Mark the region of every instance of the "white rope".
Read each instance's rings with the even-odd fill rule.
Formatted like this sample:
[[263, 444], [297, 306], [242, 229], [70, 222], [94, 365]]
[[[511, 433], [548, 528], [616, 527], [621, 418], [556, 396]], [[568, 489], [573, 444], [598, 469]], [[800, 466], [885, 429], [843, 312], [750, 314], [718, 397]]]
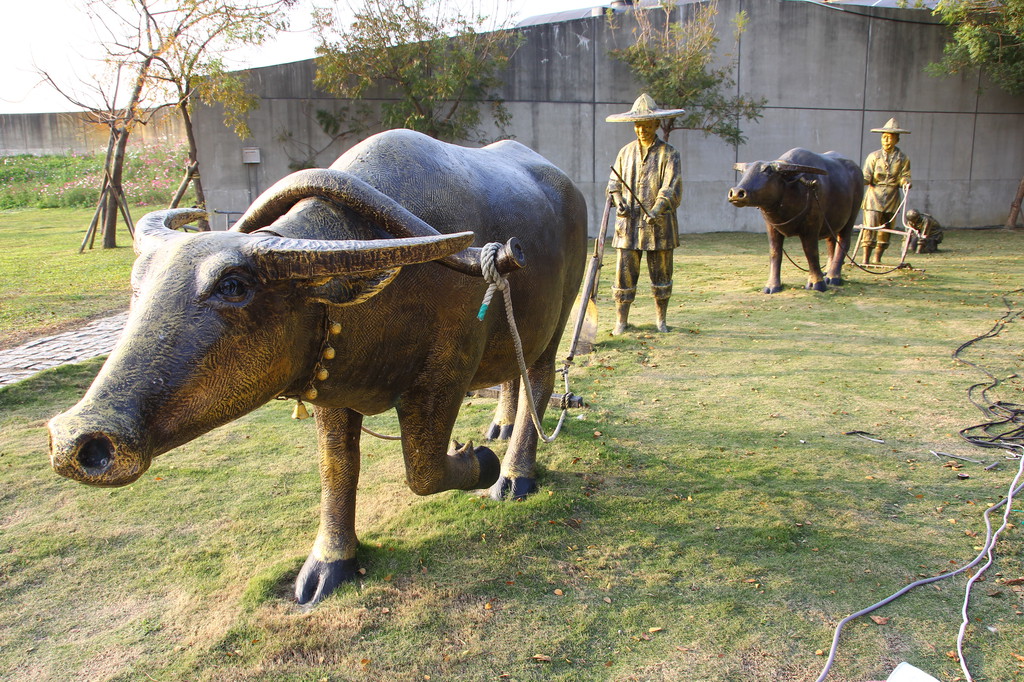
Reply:
[[[488, 285], [477, 319], [483, 320], [496, 289], [502, 291], [505, 304], [506, 316], [514, 344], [522, 382], [522, 388], [525, 392], [532, 420], [539, 438], [546, 443], [551, 443], [556, 439], [564, 423], [568, 411], [564, 399], [560, 417], [555, 429], [549, 437], [545, 435], [534, 401], [532, 386], [528, 376], [521, 340], [515, 320], [511, 297], [511, 292], [506, 279], [499, 274], [496, 263], [497, 254], [502, 245], [498, 243], [488, 243], [482, 247], [480, 255], [481, 268]], [[565, 397], [568, 393], [567, 367], [562, 372], [566, 387]]]

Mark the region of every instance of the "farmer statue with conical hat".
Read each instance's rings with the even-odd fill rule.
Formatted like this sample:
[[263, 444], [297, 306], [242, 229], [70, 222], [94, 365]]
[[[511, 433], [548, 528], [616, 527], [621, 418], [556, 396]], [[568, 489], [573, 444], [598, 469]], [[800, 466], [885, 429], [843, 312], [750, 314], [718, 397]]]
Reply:
[[[900, 201], [899, 188], [909, 189], [911, 185], [911, 166], [909, 157], [896, 146], [901, 134], [910, 134], [909, 130], [902, 129], [894, 116], [881, 128], [874, 128], [871, 132], [881, 133], [882, 148], [868, 154], [863, 166], [863, 175], [866, 188], [862, 205], [865, 227], [886, 227], [891, 229], [899, 209]], [[861, 234], [861, 243], [864, 263], [878, 264], [888, 245], [890, 233], [877, 230], [864, 229]]]
[[618, 151], [606, 190], [616, 209], [615, 233], [612, 245], [618, 253], [613, 293], [617, 308], [617, 322], [611, 334], [618, 335], [626, 330], [630, 306], [635, 298], [642, 254], [646, 252], [648, 269], [656, 306], [656, 327], [659, 332], [667, 332], [666, 317], [668, 302], [672, 292], [673, 251], [679, 244], [676, 210], [680, 203], [682, 190], [680, 154], [656, 135], [660, 120], [684, 114], [683, 109], [659, 109], [650, 95], [642, 94], [634, 103], [631, 111], [606, 117], [607, 122], [632, 122], [637, 138]]

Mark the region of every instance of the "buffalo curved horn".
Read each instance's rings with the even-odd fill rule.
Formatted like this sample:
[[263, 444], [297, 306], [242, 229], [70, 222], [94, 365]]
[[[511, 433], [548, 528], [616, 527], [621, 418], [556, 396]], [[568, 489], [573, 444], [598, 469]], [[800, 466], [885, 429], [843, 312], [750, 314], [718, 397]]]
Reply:
[[[282, 216], [304, 198], [317, 197], [333, 201], [352, 210], [376, 224], [396, 238], [407, 238], [440, 235], [438, 231], [390, 197], [352, 174], [336, 169], [307, 169], [293, 173], [274, 184], [258, 197], [231, 229], [240, 232], [252, 232], [269, 225]], [[483, 275], [479, 260], [480, 248], [467, 248], [438, 260], [443, 264], [462, 273], [477, 276]], [[513, 239], [504, 245], [498, 256], [497, 268], [503, 274], [522, 267], [525, 262], [525, 255], [518, 240]]]
[[269, 280], [298, 279], [315, 279], [345, 274], [373, 272], [437, 260], [466, 248], [476, 236], [471, 232], [460, 233], [421, 237], [371, 240], [310, 240], [254, 235], [245, 247], [246, 253], [255, 260], [258, 268]]
[[176, 229], [200, 219], [207, 218], [207, 213], [202, 210], [189, 208], [154, 211], [144, 215], [140, 221], [135, 225], [133, 247], [137, 255], [150, 251], [167, 241], [185, 236]]
[[822, 175], [828, 175], [827, 171], [816, 167], [790, 163], [785, 161], [778, 160], [771, 162], [771, 166], [778, 172], [783, 173], [804, 173]]

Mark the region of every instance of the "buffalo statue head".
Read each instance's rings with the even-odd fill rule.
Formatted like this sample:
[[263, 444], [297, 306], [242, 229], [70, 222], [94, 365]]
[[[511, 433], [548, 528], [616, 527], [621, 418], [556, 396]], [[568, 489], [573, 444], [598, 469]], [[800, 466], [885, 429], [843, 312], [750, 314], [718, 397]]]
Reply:
[[784, 160], [778, 160], [769, 162], [759, 161], [747, 163], [737, 163], [732, 167], [743, 174], [739, 183], [728, 191], [728, 201], [738, 208], [748, 206], [767, 207], [775, 205], [782, 199], [786, 185], [799, 179], [802, 174], [827, 175], [826, 171], [816, 167], [791, 163]]
[[[133, 300], [125, 330], [90, 389], [77, 405], [49, 421], [51, 464], [58, 474], [95, 486], [116, 486], [131, 483], [147, 470], [153, 458], [247, 412], [284, 393], [301, 391], [321, 348], [325, 316], [323, 302], [341, 306], [365, 301], [386, 286], [403, 266], [446, 258], [467, 248], [474, 238], [471, 232], [363, 240], [288, 239], [267, 231], [185, 233], [176, 229], [204, 215], [201, 211], [185, 209], [149, 213], [137, 226], [135, 236], [136, 261], [132, 273]], [[297, 202], [288, 212], [291, 220], [326, 220], [334, 210], [327, 202], [313, 199]]]

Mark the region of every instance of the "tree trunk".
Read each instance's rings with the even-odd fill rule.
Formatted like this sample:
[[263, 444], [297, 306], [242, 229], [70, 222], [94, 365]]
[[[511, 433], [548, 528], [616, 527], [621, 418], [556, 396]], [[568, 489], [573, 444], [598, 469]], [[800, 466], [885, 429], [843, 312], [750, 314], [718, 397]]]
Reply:
[[109, 168], [109, 183], [111, 191], [107, 195], [106, 211], [103, 232], [103, 248], [116, 248], [116, 229], [119, 210], [119, 203], [123, 197], [122, 182], [126, 148], [129, 136], [126, 126], [116, 129], [117, 141]]
[[[196, 194], [198, 208], [206, 210], [205, 194], [202, 186], [197, 151], [197, 145], [189, 110], [190, 97], [181, 97], [179, 104], [179, 108], [189, 147], [189, 155], [188, 164], [191, 171], [191, 177]], [[197, 221], [197, 226], [200, 231], [210, 231], [210, 222], [204, 218]]]
[[1024, 179], [1023, 177], [1020, 183], [1014, 200], [1011, 205], [1011, 209], [1006, 224], [1006, 228], [1014, 228], [1016, 227], [1021, 208], [1022, 202], [1024, 199]]

